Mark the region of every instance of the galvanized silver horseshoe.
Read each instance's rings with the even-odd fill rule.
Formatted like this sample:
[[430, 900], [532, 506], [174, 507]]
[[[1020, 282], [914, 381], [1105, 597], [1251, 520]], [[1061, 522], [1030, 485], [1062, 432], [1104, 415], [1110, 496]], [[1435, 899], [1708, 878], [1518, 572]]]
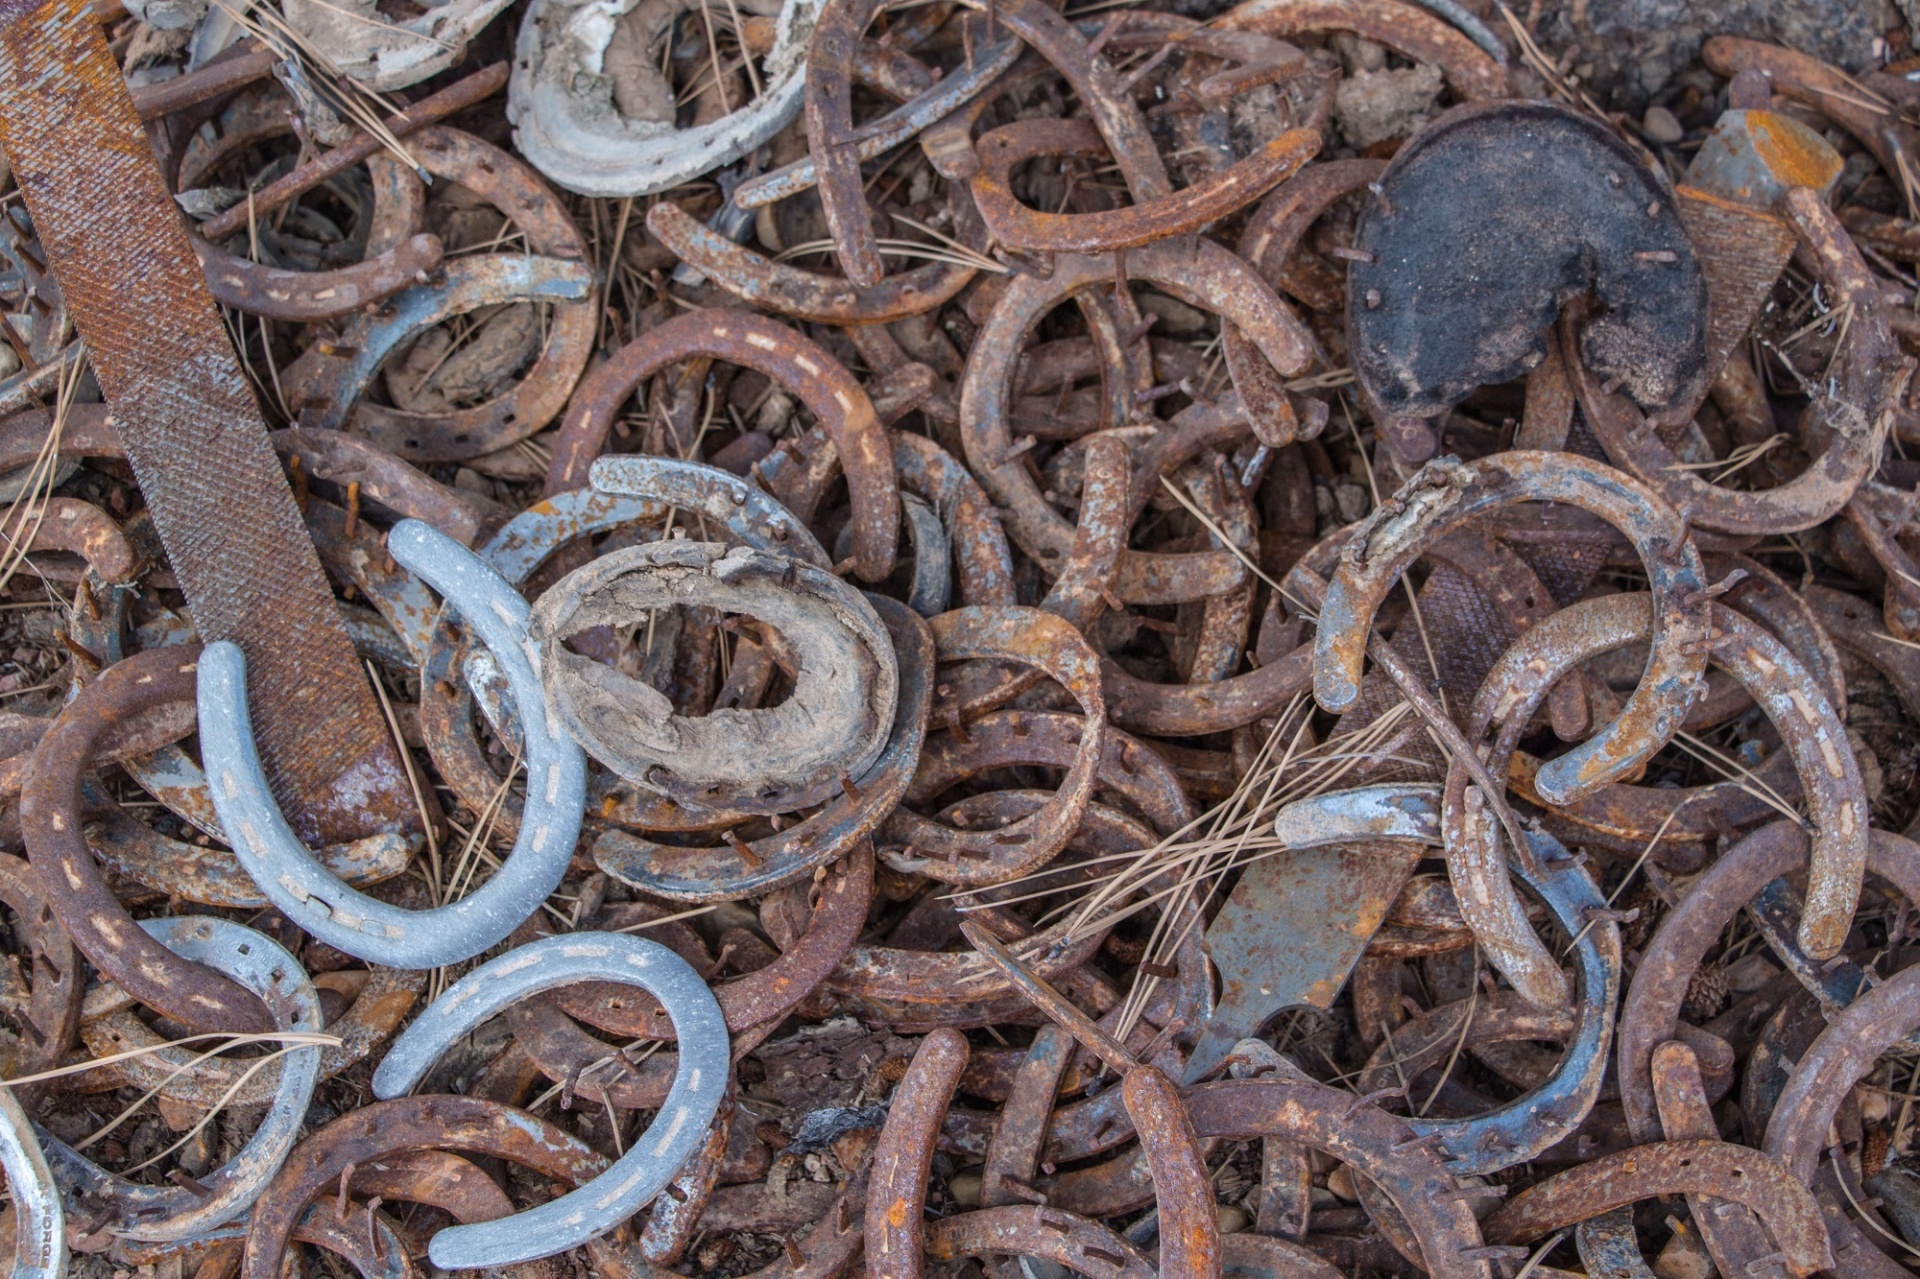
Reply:
[[612, 981], [641, 987], [659, 1001], [673, 1025], [678, 1043], [678, 1065], [670, 1092], [647, 1130], [631, 1143], [627, 1153], [601, 1175], [563, 1197], [504, 1219], [443, 1229], [429, 1243], [432, 1264], [446, 1270], [506, 1266], [556, 1255], [589, 1241], [631, 1217], [666, 1187], [705, 1139], [726, 1090], [730, 1067], [730, 1045], [725, 1019], [710, 989], [687, 962], [659, 943], [616, 933], [583, 932], [546, 937], [487, 962], [457, 982], [397, 1039], [373, 1077], [373, 1090], [383, 1101], [408, 1093], [456, 1040], [518, 1000], [554, 988], [585, 981]]
[[[40, 1134], [57, 1184], [68, 1196], [114, 1208], [114, 1232], [133, 1239], [166, 1242], [187, 1239], [244, 1215], [296, 1144], [320, 1076], [322, 1049], [318, 1044], [293, 1048], [279, 1060], [280, 1078], [270, 1107], [246, 1145], [227, 1165], [201, 1179], [198, 1187], [146, 1185], [132, 1182], [102, 1168], [49, 1134]], [[282, 1030], [318, 1033], [324, 1024], [318, 994], [299, 961], [273, 939], [241, 925], [214, 916], [178, 916], [138, 921], [144, 930], [176, 954], [214, 968], [260, 996]], [[17, 1200], [22, 1195], [18, 1182], [10, 1182]]]
[[64, 1232], [64, 1214], [59, 1193], [31, 1122], [10, 1088], [0, 1086], [0, 1170], [4, 1171], [16, 1218], [12, 1279], [64, 1279], [69, 1255]]
[[503, 940], [558, 886], [571, 857], [582, 819], [586, 781], [584, 754], [550, 716], [527, 636], [528, 605], [481, 557], [424, 523], [405, 519], [388, 534], [388, 550], [400, 564], [420, 576], [446, 599], [441, 616], [455, 611], [475, 629], [506, 677], [519, 713], [528, 781], [523, 822], [513, 850], [495, 877], [461, 900], [432, 910], [408, 911], [342, 885], [293, 834], [270, 793], [255, 746], [245, 691], [245, 660], [239, 648], [227, 641], [207, 645], [198, 664], [198, 701], [202, 748], [216, 810], [241, 863], [274, 905], [302, 928], [333, 947], [380, 966], [425, 970], [466, 960]]

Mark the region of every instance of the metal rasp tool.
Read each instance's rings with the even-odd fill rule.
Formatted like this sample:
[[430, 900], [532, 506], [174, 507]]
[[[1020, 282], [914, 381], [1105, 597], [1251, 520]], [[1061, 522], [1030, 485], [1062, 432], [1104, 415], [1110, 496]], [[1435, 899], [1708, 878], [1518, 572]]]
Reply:
[[275, 793], [295, 829], [309, 842], [337, 842], [417, 822], [406, 773], [340, 619], [335, 601], [121, 74], [86, 0], [0, 0], [0, 141], [59, 281], [201, 639], [236, 641], [248, 657], [259, 744]]

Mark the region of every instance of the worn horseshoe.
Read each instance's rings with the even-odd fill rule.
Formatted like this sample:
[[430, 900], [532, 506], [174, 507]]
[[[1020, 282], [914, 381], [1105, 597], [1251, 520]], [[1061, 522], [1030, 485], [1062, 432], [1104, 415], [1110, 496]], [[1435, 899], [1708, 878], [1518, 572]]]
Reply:
[[1526, 501], [1564, 502], [1601, 515], [1629, 538], [1645, 563], [1654, 599], [1656, 626], [1646, 672], [1618, 717], [1595, 736], [1541, 768], [1535, 787], [1551, 803], [1562, 804], [1590, 793], [1651, 757], [1676, 730], [1706, 665], [1707, 607], [1703, 564], [1679, 517], [1645, 486], [1618, 471], [1561, 452], [1505, 451], [1466, 465], [1447, 457], [1428, 464], [1358, 527], [1325, 594], [1314, 644], [1315, 701], [1331, 713], [1343, 713], [1355, 703], [1372, 619], [1387, 592], [1427, 545], [1487, 511]]
[[673, 1179], [703, 1141], [725, 1094], [730, 1073], [729, 1040], [724, 1016], [708, 987], [684, 960], [660, 944], [621, 934], [575, 933], [538, 940], [480, 966], [456, 983], [397, 1039], [373, 1077], [374, 1093], [386, 1101], [400, 1096], [419, 1083], [433, 1064], [458, 1038], [522, 997], [588, 979], [640, 986], [661, 1002], [676, 1028], [680, 1056], [673, 1086], [652, 1124], [608, 1170], [578, 1189], [538, 1207], [498, 1221], [453, 1227], [435, 1235], [428, 1249], [434, 1264], [446, 1270], [505, 1265], [556, 1255], [602, 1235], [639, 1211]]
[[755, 370], [796, 393], [832, 437], [848, 481], [855, 510], [853, 544], [858, 576], [869, 582], [881, 582], [892, 572], [897, 546], [900, 506], [891, 445], [864, 389], [836, 359], [798, 331], [761, 316], [739, 311], [703, 309], [673, 318], [620, 349], [581, 383], [556, 439], [546, 487], [549, 496], [580, 487], [592, 462], [602, 451], [619, 409], [643, 380], [669, 365], [694, 357], [725, 360]]
[[[114, 1175], [60, 1141], [48, 1136], [44, 1144], [56, 1177], [68, 1195], [85, 1202], [109, 1205], [116, 1211], [115, 1229], [133, 1239], [184, 1240], [245, 1213], [295, 1146], [320, 1076], [321, 1047], [310, 1043], [289, 1049], [278, 1065], [278, 1081], [268, 1111], [245, 1146], [226, 1166], [201, 1178], [199, 1187], [142, 1185]], [[240, 925], [212, 916], [173, 916], [140, 921], [145, 933], [185, 958], [214, 967], [255, 993], [273, 1011], [278, 1030], [318, 1034], [322, 1021], [318, 994], [300, 963], [273, 939]]]
[[1819, 379], [1800, 431], [1811, 450], [1820, 439], [1825, 445], [1802, 473], [1779, 486], [1756, 491], [1736, 490], [1716, 485], [1683, 467], [1662, 436], [1622, 395], [1606, 393], [1577, 357], [1565, 361], [1579, 402], [1608, 456], [1705, 529], [1737, 534], [1777, 534], [1801, 531], [1824, 522], [1845, 507], [1878, 464], [1886, 416], [1912, 366], [1898, 353], [1877, 285], [1861, 255], [1821, 196], [1810, 188], [1794, 188], [1784, 198], [1783, 209], [1817, 269], [1831, 307], [1850, 316], [1832, 377]]
[[387, 538], [391, 555], [446, 597], [443, 613], [456, 612], [478, 633], [507, 679], [519, 713], [529, 786], [516, 845], [495, 877], [460, 901], [425, 912], [408, 911], [343, 886], [289, 829], [267, 786], [253, 741], [245, 689], [245, 659], [238, 647], [224, 642], [208, 646], [198, 664], [201, 746], [221, 823], [234, 837], [234, 851], [276, 907], [314, 935], [349, 954], [395, 969], [428, 969], [470, 958], [502, 940], [558, 886], [573, 854], [585, 798], [585, 764], [581, 749], [550, 720], [541, 686], [526, 649], [527, 604], [503, 578], [474, 553], [418, 520], [397, 524]]

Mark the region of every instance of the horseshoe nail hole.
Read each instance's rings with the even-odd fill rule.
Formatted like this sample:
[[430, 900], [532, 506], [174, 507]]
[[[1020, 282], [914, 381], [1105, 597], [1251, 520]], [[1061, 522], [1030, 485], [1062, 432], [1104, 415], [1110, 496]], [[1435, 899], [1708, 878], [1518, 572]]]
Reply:
[[251, 955], [251, 949], [250, 944], [242, 942], [236, 948], [238, 953], [243, 956]]

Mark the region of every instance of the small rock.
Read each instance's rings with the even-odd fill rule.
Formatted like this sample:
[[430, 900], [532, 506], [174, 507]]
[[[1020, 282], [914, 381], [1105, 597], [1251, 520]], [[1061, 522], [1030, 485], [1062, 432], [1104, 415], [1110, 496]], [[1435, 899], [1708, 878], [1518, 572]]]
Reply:
[[1327, 1177], [1327, 1189], [1344, 1201], [1349, 1202], [1357, 1202], [1357, 1192], [1354, 1185], [1352, 1173], [1349, 1167], [1343, 1164], [1330, 1171]]
[[978, 1205], [981, 1197], [982, 1179], [978, 1173], [959, 1173], [948, 1182], [948, 1193], [954, 1202], [961, 1205], [971, 1207]]
[[1342, 481], [1334, 486], [1333, 495], [1337, 513], [1342, 524], [1351, 524], [1363, 518], [1367, 513], [1370, 501], [1367, 491], [1358, 484]]
[[1685, 130], [1673, 113], [1663, 106], [1654, 105], [1648, 107], [1643, 116], [1642, 129], [1649, 140], [1662, 145], [1670, 145], [1679, 141], [1684, 137]]
[[1408, 136], [1427, 121], [1444, 85], [1441, 69], [1428, 63], [1404, 69], [1357, 72], [1336, 87], [1333, 117], [1348, 145], [1361, 150], [1380, 142]]
[[1218, 1231], [1223, 1235], [1243, 1232], [1249, 1223], [1248, 1215], [1239, 1207], [1232, 1205], [1218, 1205], [1217, 1210]]

